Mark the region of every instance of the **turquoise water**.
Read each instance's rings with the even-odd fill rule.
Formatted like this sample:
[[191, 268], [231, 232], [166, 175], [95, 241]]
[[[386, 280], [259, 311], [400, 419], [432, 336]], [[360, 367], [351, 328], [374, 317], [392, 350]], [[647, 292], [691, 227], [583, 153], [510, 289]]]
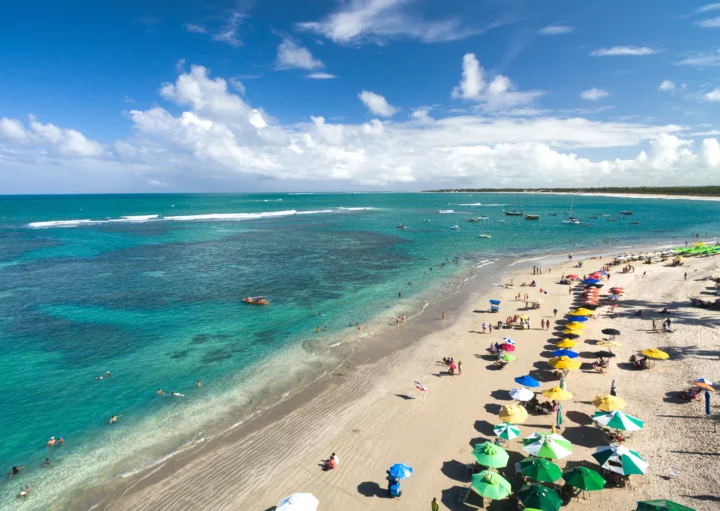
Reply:
[[[332, 349], [338, 342], [361, 339], [349, 323], [382, 324], [399, 314], [415, 315], [439, 283], [458, 279], [479, 261], [500, 257], [521, 257], [560, 250], [616, 246], [660, 240], [679, 245], [695, 233], [710, 239], [720, 233], [719, 202], [591, 197], [574, 197], [573, 215], [590, 224], [586, 227], [561, 224], [570, 201], [566, 196], [522, 195], [525, 212], [542, 215], [538, 222], [502, 215], [502, 205], [514, 201], [510, 195], [494, 194], [355, 194], [38, 196], [0, 197], [0, 385], [5, 390], [0, 396], [0, 468], [8, 473], [12, 465], [24, 466], [22, 475], [0, 485], [0, 507], [11, 505], [21, 483], [32, 483], [34, 496], [26, 505], [42, 507], [61, 491], [99, 476], [129, 473], [212, 433], [213, 426], [241, 421], [270, 398], [307, 382], [308, 375], [330, 371], [347, 352]], [[264, 295], [272, 302], [269, 307], [248, 306], [240, 301], [247, 295]], [[48, 450], [44, 443], [52, 436], [65, 438], [65, 445]], [[156, 396], [157, 388], [184, 393], [185, 397]], [[491, 220], [470, 224], [466, 219], [483, 215]], [[460, 259], [460, 264], [440, 267], [446, 259]], [[618, 219], [624, 209], [635, 211], [633, 217]], [[111, 415], [122, 415], [116, 425], [107, 424]], [[46, 456], [51, 458], [51, 467], [41, 467]], [[94, 379], [110, 370], [110, 379]]]

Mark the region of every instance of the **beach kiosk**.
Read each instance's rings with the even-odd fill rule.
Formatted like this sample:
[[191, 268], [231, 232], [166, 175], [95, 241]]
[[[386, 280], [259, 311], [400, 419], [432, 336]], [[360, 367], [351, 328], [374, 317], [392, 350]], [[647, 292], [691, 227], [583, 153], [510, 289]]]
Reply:
[[498, 300], [491, 300], [489, 301], [490, 305], [490, 312], [497, 313], [495, 312], [499, 312], [499, 306], [501, 302]]

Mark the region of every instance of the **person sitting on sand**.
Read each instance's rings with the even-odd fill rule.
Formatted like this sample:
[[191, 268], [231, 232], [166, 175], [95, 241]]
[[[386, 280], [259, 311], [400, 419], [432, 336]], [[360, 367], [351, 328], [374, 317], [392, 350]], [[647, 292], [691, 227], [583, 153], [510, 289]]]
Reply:
[[28, 484], [23, 488], [21, 488], [21, 490], [17, 498], [19, 499], [23, 499], [27, 496], [29, 495], [31, 488], [30, 489], [30, 484]]
[[667, 308], [663, 308], [663, 309], [661, 312], [660, 310], [660, 314], [667, 314], [669, 315], [670, 313]]
[[530, 285], [530, 287], [536, 287], [536, 283], [535, 280], [533, 280]]
[[449, 375], [454, 376], [456, 372], [457, 368], [456, 364], [453, 361], [450, 365], [449, 372], [448, 370]]
[[333, 452], [329, 458], [325, 463], [323, 467], [324, 470], [329, 470], [337, 468], [339, 465], [339, 459], [334, 452]]

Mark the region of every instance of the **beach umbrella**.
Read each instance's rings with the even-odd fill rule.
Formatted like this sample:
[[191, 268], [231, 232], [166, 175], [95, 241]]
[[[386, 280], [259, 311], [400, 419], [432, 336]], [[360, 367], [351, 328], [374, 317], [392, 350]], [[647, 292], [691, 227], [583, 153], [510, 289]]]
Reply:
[[577, 352], [571, 350], [565, 349], [560, 349], [552, 352], [553, 357], [557, 357], [566, 356], [570, 358], [576, 358], [579, 356]]
[[589, 310], [585, 308], [579, 308], [572, 311], [571, 310], [570, 314], [575, 315], [586, 316], [590, 316], [594, 315], [594, 311]]
[[575, 369], [579, 369], [583, 363], [581, 361], [568, 358], [564, 356], [549, 359], [549, 365], [555, 369], [568, 370]]
[[600, 490], [605, 486], [606, 482], [604, 478], [596, 471], [583, 467], [577, 467], [563, 472], [562, 477], [568, 485], [586, 491], [591, 491]]
[[529, 401], [534, 397], [534, 393], [526, 388], [518, 388], [512, 389], [509, 393], [512, 399], [519, 401]]
[[578, 278], [578, 275], [574, 274], [571, 274], [566, 276], [567, 279], [574, 280]]
[[505, 351], [510, 352], [515, 351], [515, 346], [511, 344], [505, 343], [499, 345], [499, 349]]
[[553, 388], [542, 391], [542, 395], [548, 399], [558, 401], [560, 401], [572, 399], [572, 393], [563, 389], [559, 387], [553, 387]]
[[589, 321], [588, 317], [584, 316], [579, 316], [571, 315], [567, 318], [569, 319], [573, 322], [579, 322], [581, 323]]
[[701, 382], [694, 382], [694, 385], [698, 387], [703, 388], [709, 391], [714, 392], [715, 390], [713, 387], [705, 383]]
[[502, 468], [508, 465], [509, 456], [507, 452], [500, 446], [490, 442], [484, 442], [484, 443], [476, 445], [473, 451], [473, 455], [479, 465], [495, 468]]
[[577, 330], [567, 329], [566, 329], [562, 331], [563, 336], [564, 335], [570, 339], [575, 339], [580, 337], [580, 335]]
[[644, 474], [648, 468], [648, 464], [638, 453], [627, 448], [621, 445], [612, 445], [608, 446], [599, 446], [592, 455], [604, 469], [626, 476], [637, 474]]
[[619, 410], [616, 410], [611, 412], [595, 412], [593, 418], [594, 421], [609, 428], [625, 431], [638, 431], [643, 429], [644, 423], [643, 421], [635, 417], [629, 415]]
[[522, 314], [518, 316], [519, 319], [526, 320], [530, 318], [526, 315]]
[[528, 457], [519, 462], [520, 471], [522, 474], [539, 482], [554, 482], [561, 478], [562, 474], [560, 468], [549, 460], [537, 457]]
[[601, 330], [602, 333], [606, 335], [615, 336], [620, 335], [620, 331], [616, 329], [609, 328]]
[[502, 421], [514, 424], [522, 423], [528, 418], [528, 414], [526, 409], [520, 406], [516, 405], [504, 405], [499, 412], [499, 416]]
[[564, 328], [569, 329], [575, 329], [582, 330], [588, 326], [581, 322], [569, 322], [564, 325]]
[[514, 379], [515, 382], [521, 385], [523, 385], [527, 387], [538, 387], [541, 385], [540, 384], [537, 380], [532, 377], [528, 375], [523, 375], [525, 376], [518, 377]]
[[489, 304], [490, 303], [493, 305], [498, 305], [502, 302], [501, 301], [492, 299], [493, 300], [489, 300]]
[[635, 511], [695, 511], [695, 509], [667, 500], [654, 500], [650, 501], [639, 501]]
[[502, 476], [495, 472], [485, 470], [472, 476], [471, 489], [482, 497], [494, 500], [502, 500], [506, 498], [512, 493], [511, 484]]
[[559, 434], [551, 433], [538, 433], [536, 432], [523, 440], [523, 450], [534, 456], [552, 459], [560, 459], [569, 456], [572, 452], [572, 444]]
[[493, 431], [497, 437], [506, 440], [511, 440], [520, 436], [520, 429], [516, 426], [505, 422], [501, 424], [494, 426]]
[[620, 410], [627, 405], [623, 399], [616, 396], [608, 395], [603, 395], [601, 396], [597, 396], [592, 400], [592, 404], [599, 410], [609, 412]]
[[316, 511], [319, 504], [318, 499], [309, 493], [295, 493], [282, 499], [276, 508], [276, 511]]
[[562, 505], [562, 501], [555, 491], [547, 487], [537, 484], [523, 486], [518, 492], [517, 495], [524, 507], [525, 511], [529, 508], [537, 509], [543, 511], [558, 511]]
[[702, 377], [694, 380], [695, 383], [703, 383], [709, 385], [714, 385], [713, 381], [707, 380], [709, 379], [703, 378]]
[[665, 352], [656, 348], [651, 348], [649, 349], [644, 349], [641, 353], [646, 356], [655, 359], [668, 359], [670, 355]]
[[598, 279], [586, 279], [582, 281], [583, 284], [588, 285], [594, 285], [600, 282], [599, 281]]
[[570, 348], [574, 347], [577, 343], [578, 342], [568, 339], [564, 339], [556, 344], [557, 347], [562, 348]]
[[413, 473], [413, 469], [409, 466], [403, 463], [399, 463], [390, 467], [389, 472], [391, 476], [398, 480], [402, 479], [406, 479], [410, 477]]
[[499, 359], [506, 362], [510, 362], [516, 360], [516, 357], [513, 355], [507, 354], [505, 354]]
[[502, 339], [502, 343], [504, 344], [508, 344], [515, 345], [515, 342], [511, 339], [507, 337], [505, 337]]

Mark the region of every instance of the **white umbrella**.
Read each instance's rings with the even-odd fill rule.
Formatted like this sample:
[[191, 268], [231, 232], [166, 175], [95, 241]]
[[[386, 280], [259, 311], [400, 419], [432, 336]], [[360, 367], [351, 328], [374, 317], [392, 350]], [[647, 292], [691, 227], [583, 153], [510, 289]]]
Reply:
[[316, 511], [319, 504], [318, 499], [309, 493], [295, 493], [281, 500], [276, 509], [276, 511]]
[[526, 388], [522, 387], [523, 388], [517, 388], [510, 390], [510, 397], [518, 401], [530, 401], [534, 396], [533, 392]]
[[507, 337], [504, 337], [502, 341], [502, 343], [506, 343], [511, 345], [515, 345], [515, 342], [511, 339]]

